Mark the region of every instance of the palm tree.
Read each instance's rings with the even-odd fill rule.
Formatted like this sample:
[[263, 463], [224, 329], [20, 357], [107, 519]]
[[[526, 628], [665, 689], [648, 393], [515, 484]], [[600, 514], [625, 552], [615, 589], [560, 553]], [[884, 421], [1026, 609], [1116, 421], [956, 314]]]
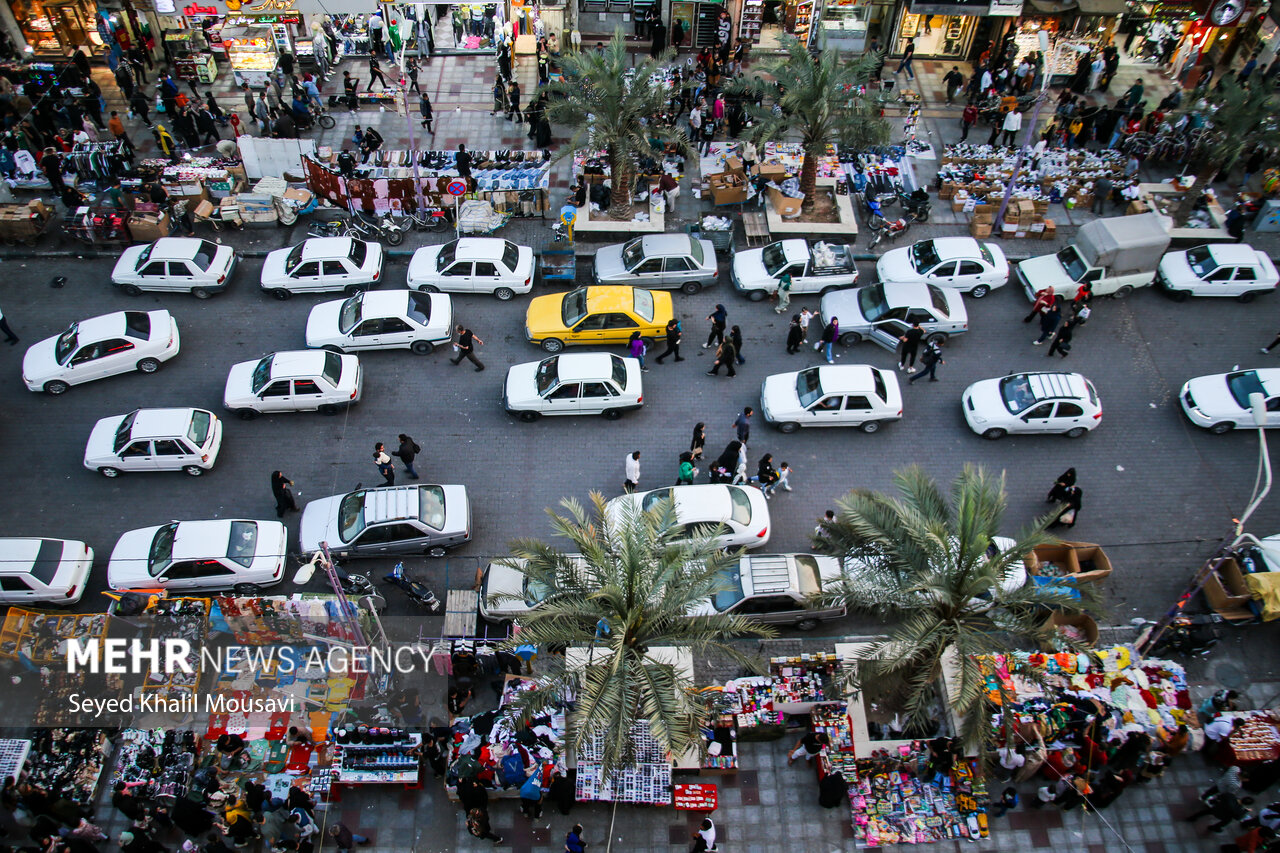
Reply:
[[1207, 123], [1207, 130], [1192, 157], [1197, 167], [1195, 189], [1185, 194], [1174, 218], [1176, 223], [1185, 223], [1201, 196], [1201, 192], [1219, 173], [1226, 174], [1245, 153], [1257, 146], [1274, 147], [1280, 144], [1280, 126], [1277, 122], [1277, 115], [1280, 111], [1280, 101], [1271, 87], [1260, 83], [1255, 86], [1241, 86], [1233, 77], [1227, 76], [1205, 102], [1194, 102], [1189, 111], [1203, 113]]
[[825, 49], [815, 56], [797, 39], [788, 36], [785, 45], [788, 55], [760, 64], [757, 69], [764, 74], [726, 88], [730, 94], [748, 99], [746, 110], [754, 125], [751, 136], [758, 144], [768, 141], [782, 141], [792, 134], [798, 134], [805, 153], [800, 176], [800, 188], [805, 197], [802, 209], [807, 211], [813, 208], [818, 158], [825, 155], [828, 145], [835, 144], [856, 151], [887, 143], [890, 134], [889, 125], [880, 115], [880, 103], [876, 97], [861, 92], [880, 63], [880, 53], [870, 52], [853, 61], [843, 60], [835, 49]]
[[1073, 650], [1082, 650], [1077, 643], [1058, 636], [1047, 623], [1050, 609], [1095, 613], [1097, 608], [1085, 589], [1081, 598], [1032, 583], [1019, 585], [1022, 557], [1036, 547], [1054, 541], [1045, 531], [1054, 514], [1037, 519], [1016, 541], [996, 538], [1006, 506], [1003, 476], [991, 477], [983, 469], [966, 466], [952, 485], [949, 499], [922, 469], [912, 466], [893, 475], [899, 496], [856, 490], [839, 500], [837, 518], [814, 537], [815, 548], [850, 561], [844, 584], [823, 594], [824, 603], [838, 603], [892, 617], [895, 624], [886, 638], [873, 644], [860, 663], [858, 679], [886, 678], [904, 689], [904, 709], [915, 723], [927, 719], [945, 657], [955, 659], [956, 677], [948, 686], [951, 705], [964, 722], [965, 743], [978, 744], [985, 717], [980, 704], [987, 692], [980, 657], [1011, 654], [1022, 640], [1039, 647], [1061, 643]]
[[587, 51], [565, 54], [561, 60], [562, 79], [547, 85], [552, 98], [547, 112], [549, 121], [573, 128], [569, 141], [558, 156], [568, 156], [578, 150], [605, 150], [610, 165], [611, 177], [610, 218], [625, 220], [631, 219], [631, 201], [638, 157], [645, 156], [662, 159], [665, 146], [671, 143], [682, 156], [689, 153], [688, 139], [683, 132], [651, 121], [663, 112], [668, 97], [661, 85], [655, 83], [662, 63], [670, 60], [670, 50], [657, 60], [646, 59], [633, 67], [630, 63], [624, 36], [619, 28], [603, 52]]
[[745, 617], [714, 612], [693, 616], [686, 615], [721, 590], [738, 557], [715, 549], [716, 528], [699, 529], [689, 541], [679, 541], [689, 534], [677, 525], [672, 500], [664, 499], [645, 512], [629, 504], [611, 515], [601, 494], [592, 492], [590, 513], [572, 497], [560, 502], [567, 515], [548, 510], [556, 534], [568, 539], [579, 556], [572, 556], [536, 540], [518, 540], [503, 563], [523, 573], [530, 584], [542, 586], [548, 593], [521, 621], [521, 631], [512, 642], [548, 648], [588, 647], [588, 664], [567, 664], [565, 657], [553, 657], [546, 671], [536, 676], [537, 687], [521, 695], [515, 711], [524, 720], [574, 695], [576, 701], [569, 717], [569, 739], [578, 751], [602, 734], [605, 772], [631, 763], [633, 723], [647, 719], [653, 739], [677, 756], [705, 745], [699, 729], [708, 722], [708, 710], [690, 682], [668, 660], [655, 657], [651, 650], [663, 646], [700, 653], [717, 650], [754, 669], [756, 664], [725, 641], [737, 636], [773, 637], [774, 632]]

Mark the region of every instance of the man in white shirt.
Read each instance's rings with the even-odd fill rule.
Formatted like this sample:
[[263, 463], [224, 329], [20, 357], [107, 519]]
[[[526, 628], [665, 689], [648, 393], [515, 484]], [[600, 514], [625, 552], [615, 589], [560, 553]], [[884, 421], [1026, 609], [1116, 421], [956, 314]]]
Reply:
[[1002, 128], [1004, 132], [1004, 146], [1014, 146], [1016, 134], [1020, 131], [1022, 124], [1022, 112], [1015, 108], [1006, 114]]
[[1010, 746], [1006, 746], [997, 750], [1001, 767], [1008, 771], [1005, 775], [1007, 779], [1012, 779], [1018, 770], [1024, 766], [1026, 762], [1025, 756], [1015, 748]]
[[985, 95], [994, 86], [994, 80], [990, 71], [989, 68], [984, 68], [982, 73], [981, 82], [981, 94]]
[[1088, 84], [1088, 91], [1097, 90], [1102, 73], [1105, 71], [1106, 65], [1105, 60], [1100, 54], [1092, 63], [1090, 69], [1090, 76]]
[[1221, 714], [1205, 727], [1204, 732], [1207, 739], [1220, 746], [1225, 743], [1231, 734], [1238, 726], [1243, 724], [1243, 720], [1230, 718]]
[[701, 827], [695, 837], [695, 843], [693, 849], [693, 853], [703, 853], [703, 851], [716, 851], [716, 831], [713, 821], [709, 818], [702, 820]]
[[634, 451], [626, 456], [625, 461], [625, 474], [624, 491], [627, 493], [633, 493], [638, 486], [638, 482], [640, 474], [640, 451]]

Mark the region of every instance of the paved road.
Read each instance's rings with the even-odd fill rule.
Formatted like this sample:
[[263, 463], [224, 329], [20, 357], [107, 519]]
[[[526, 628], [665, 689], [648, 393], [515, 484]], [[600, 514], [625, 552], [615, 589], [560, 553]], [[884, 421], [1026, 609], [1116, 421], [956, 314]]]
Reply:
[[[196, 481], [179, 474], [135, 475], [109, 481], [83, 469], [84, 441], [95, 419], [141, 406], [196, 405], [218, 409], [228, 366], [276, 349], [302, 347], [305, 316], [319, 296], [279, 302], [258, 292], [259, 260], [244, 263], [228, 293], [203, 302], [179, 296], [124, 297], [107, 285], [110, 261], [6, 262], [9, 287], [2, 304], [23, 345], [0, 349], [0, 370], [10, 394], [0, 435], [0, 476], [9, 486], [0, 498], [6, 532], [83, 538], [98, 549], [100, 589], [108, 556], [121, 531], [170, 519], [227, 516], [272, 517], [268, 474], [278, 467], [294, 478], [303, 501], [379, 480], [370, 459], [373, 443], [408, 431], [425, 447], [418, 467], [430, 481], [467, 484], [473, 499], [475, 540], [445, 561], [423, 561], [420, 570], [436, 587], [468, 585], [479, 556], [501, 553], [512, 538], [550, 534], [543, 510], [565, 496], [619, 493], [625, 453], [642, 450], [642, 487], [670, 484], [695, 420], [708, 422], [708, 452], [718, 453], [731, 436], [730, 422], [745, 403], [755, 405], [765, 375], [817, 362], [812, 353], [784, 354], [785, 322], [765, 304], [749, 304], [725, 286], [675, 301], [686, 330], [685, 363], [651, 366], [642, 410], [613, 423], [590, 418], [522, 423], [500, 410], [499, 398], [505, 367], [541, 355], [522, 336], [524, 298], [506, 304], [480, 297], [458, 297], [455, 314], [483, 338], [484, 374], [448, 364], [444, 349], [423, 358], [404, 351], [365, 354], [365, 398], [349, 414], [333, 417], [305, 414], [229, 422], [218, 468]], [[1057, 474], [1070, 465], [1078, 468], [1085, 506], [1071, 537], [1106, 544], [1117, 567], [1109, 589], [1117, 621], [1161, 611], [1244, 505], [1257, 463], [1257, 438], [1247, 433], [1213, 437], [1187, 426], [1176, 403], [1176, 390], [1187, 377], [1265, 360], [1256, 350], [1273, 333], [1272, 300], [1246, 305], [1206, 301], [1175, 305], [1148, 291], [1124, 301], [1100, 300], [1064, 366], [1081, 371], [1097, 383], [1105, 411], [1102, 426], [1086, 438], [1024, 437], [988, 443], [969, 432], [958, 408], [959, 393], [972, 380], [1050, 364], [1020, 319], [1027, 309], [1021, 293], [1007, 287], [969, 305], [972, 331], [952, 341], [937, 382], [905, 387], [905, 419], [871, 436], [850, 430], [816, 430], [783, 437], [761, 422], [754, 426], [750, 465], [766, 450], [795, 467], [794, 491], [772, 500], [773, 527], [769, 550], [805, 550], [815, 519], [850, 488], [885, 489], [894, 469], [917, 462], [945, 481], [970, 461], [1007, 474], [1009, 533], [1043, 509], [1041, 498]], [[79, 318], [127, 307], [169, 307], [183, 331], [183, 352], [154, 376], [130, 375], [75, 388], [61, 399], [30, 393], [19, 382], [23, 347]], [[747, 362], [736, 379], [706, 377], [705, 316], [721, 300], [745, 333]], [[868, 342], [841, 352], [841, 363], [892, 364], [893, 355]], [[1275, 501], [1262, 507], [1251, 527], [1260, 536], [1280, 529]], [[404, 280], [403, 261], [386, 271], [391, 284]], [[71, 280], [64, 290], [47, 287], [55, 273]]]

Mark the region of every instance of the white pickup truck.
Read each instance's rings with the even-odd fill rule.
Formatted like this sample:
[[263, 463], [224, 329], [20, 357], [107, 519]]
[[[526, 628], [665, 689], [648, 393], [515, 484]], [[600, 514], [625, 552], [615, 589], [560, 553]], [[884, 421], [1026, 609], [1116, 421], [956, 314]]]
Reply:
[[1158, 214], [1146, 214], [1099, 219], [1086, 224], [1079, 229], [1075, 241], [1054, 254], [1037, 257], [1020, 262], [1016, 268], [1016, 275], [1029, 300], [1034, 301], [1036, 291], [1051, 286], [1057, 294], [1071, 297], [1084, 282], [1089, 282], [1094, 295], [1123, 297], [1136, 288], [1151, 285], [1162, 256], [1169, 246], [1170, 237]]
[[830, 290], [851, 287], [856, 283], [858, 276], [851, 246], [820, 241], [810, 246], [804, 239], [789, 239], [775, 242], [759, 249], [750, 249], [735, 253], [731, 267], [731, 276], [734, 288], [753, 301], [762, 301], [777, 290], [781, 277], [788, 272], [792, 278], [791, 294], [825, 293]]

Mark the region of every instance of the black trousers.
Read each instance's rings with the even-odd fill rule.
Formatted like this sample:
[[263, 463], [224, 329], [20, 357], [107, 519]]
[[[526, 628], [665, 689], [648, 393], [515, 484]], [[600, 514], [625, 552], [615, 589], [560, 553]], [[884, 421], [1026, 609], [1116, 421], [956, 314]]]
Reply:
[[724, 338], [725, 325], [713, 324], [707, 340], [707, 346], [717, 345], [723, 342]]
[[674, 342], [668, 342], [666, 350], [655, 358], [657, 363], [662, 363], [665, 358], [670, 355], [674, 355], [675, 361], [683, 360], [679, 353], [679, 341]]

